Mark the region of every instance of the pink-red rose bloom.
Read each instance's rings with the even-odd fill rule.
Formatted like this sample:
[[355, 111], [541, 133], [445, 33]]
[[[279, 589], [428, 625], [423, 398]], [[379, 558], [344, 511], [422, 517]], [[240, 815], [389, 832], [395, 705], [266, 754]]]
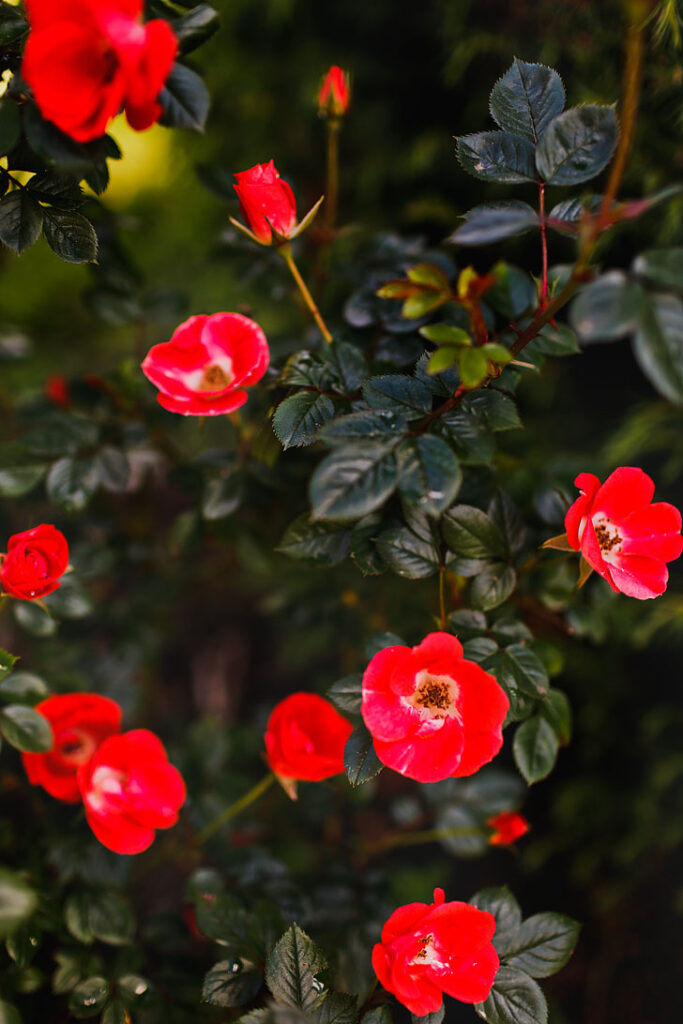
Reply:
[[452, 776], [470, 776], [498, 753], [502, 744], [502, 725], [509, 707], [508, 698], [494, 677], [474, 662], [464, 659], [462, 644], [446, 631], [429, 634], [417, 647], [391, 646], [378, 652], [366, 668], [362, 683], [362, 716], [373, 737], [375, 752], [384, 764], [407, 777], [423, 782], [433, 782]]
[[491, 942], [495, 929], [495, 919], [492, 914], [460, 901], [445, 902], [444, 890], [436, 888], [434, 892], [434, 904], [414, 903], [399, 907], [389, 918], [383, 928], [380, 942], [373, 948], [372, 963], [379, 980], [417, 1018], [438, 1011], [442, 1006], [443, 992], [465, 1003], [482, 1002], [488, 997], [499, 965], [499, 958]]
[[199, 315], [191, 317], [176, 329], [170, 341], [158, 344], [151, 348], [142, 364], [143, 373], [159, 390], [158, 401], [167, 410], [185, 415], [218, 415], [232, 412], [244, 404], [248, 396], [244, 388], [254, 384], [265, 374], [269, 360], [269, 351], [264, 333], [255, 322], [238, 313], [218, 313], [211, 315]]
[[266, 164], [258, 164], [248, 170], [235, 174], [236, 183], [234, 187], [238, 197], [241, 213], [248, 228], [264, 244], [271, 244], [273, 228], [279, 236], [288, 237], [296, 226], [296, 201], [292, 190], [288, 183], [282, 180], [272, 160]]
[[14, 535], [9, 538], [7, 551], [0, 564], [0, 591], [14, 598], [29, 600], [43, 597], [55, 591], [60, 585], [60, 578], [68, 568], [69, 558], [68, 544], [63, 534], [52, 525], [42, 524], [34, 528]]
[[29, 780], [32, 784], [42, 786], [51, 796], [69, 803], [78, 803], [81, 799], [77, 779], [78, 770], [89, 762], [100, 744], [107, 738], [120, 732], [122, 715], [121, 708], [112, 700], [95, 694], [81, 693], [50, 696], [38, 704], [35, 709], [50, 723], [54, 741], [52, 749], [44, 753], [22, 753], [22, 760]]
[[26, 0], [31, 30], [24, 51], [22, 75], [31, 88], [36, 102], [44, 117], [78, 142], [86, 142], [103, 135], [111, 118], [124, 109], [130, 125], [138, 131], [147, 128], [159, 119], [161, 108], [158, 98], [172, 67], [178, 48], [176, 36], [168, 23], [161, 19], [142, 24], [143, 0]]
[[520, 814], [516, 812], [503, 812], [487, 820], [486, 824], [494, 830], [489, 839], [490, 845], [509, 845], [528, 832], [529, 825], [526, 819]]
[[266, 757], [271, 770], [282, 780], [320, 781], [344, 771], [343, 753], [346, 742], [353, 729], [351, 723], [338, 712], [329, 701], [315, 694], [299, 692], [289, 696], [277, 704], [269, 717], [265, 735]]
[[318, 96], [318, 105], [320, 114], [324, 116], [341, 117], [347, 112], [350, 101], [350, 89], [348, 73], [338, 66], [331, 66], [324, 78]]
[[603, 483], [593, 474], [581, 472], [574, 482], [582, 494], [568, 510], [565, 519], [568, 544], [582, 554], [591, 567], [605, 579], [613, 590], [640, 599], [654, 598], [665, 591], [668, 580], [668, 571], [665, 563], [679, 557], [683, 549], [683, 538], [681, 534], [681, 512], [674, 506], [665, 502], [651, 503], [654, 492], [654, 481], [637, 467], [619, 467]]
[[147, 730], [133, 730], [104, 740], [88, 763], [78, 770], [78, 783], [88, 823], [99, 841], [115, 853], [134, 854], [147, 850], [155, 838], [155, 830], [172, 827], [177, 821], [179, 810], [186, 798], [185, 784], [178, 770], [169, 763], [165, 749], [158, 737]]

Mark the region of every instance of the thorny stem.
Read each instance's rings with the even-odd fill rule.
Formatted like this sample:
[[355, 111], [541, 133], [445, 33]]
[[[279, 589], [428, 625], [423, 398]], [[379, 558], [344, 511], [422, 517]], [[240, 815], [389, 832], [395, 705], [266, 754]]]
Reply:
[[275, 778], [274, 773], [269, 773], [254, 786], [254, 787], [218, 815], [200, 831], [197, 837], [198, 844], [203, 844], [226, 823], [257, 800], [270, 786]]
[[339, 177], [338, 172], [339, 162], [338, 155], [339, 149], [338, 144], [341, 122], [339, 118], [329, 117], [326, 122], [327, 136], [327, 158], [326, 177], [327, 181], [325, 209], [325, 221], [329, 229], [334, 228], [337, 216], [338, 198], [338, 187]]
[[331, 343], [333, 338], [324, 321], [313, 298], [308, 289], [293, 259], [291, 247], [288, 243], [279, 247], [278, 251], [284, 259], [294, 279], [309, 310], [327, 343]]
[[539, 204], [540, 226], [542, 253], [542, 282], [540, 300], [540, 307], [544, 308], [547, 300], [548, 286], [548, 257], [547, 230], [545, 218], [545, 184], [539, 184]]

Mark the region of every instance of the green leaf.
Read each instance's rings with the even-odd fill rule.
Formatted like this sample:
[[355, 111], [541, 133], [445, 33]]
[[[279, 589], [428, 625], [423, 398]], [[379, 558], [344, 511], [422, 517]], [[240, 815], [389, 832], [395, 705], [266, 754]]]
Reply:
[[278, 1003], [308, 1011], [314, 1010], [321, 1002], [324, 997], [317, 975], [326, 968], [326, 960], [322, 951], [295, 922], [285, 933], [272, 950], [266, 963], [265, 976], [268, 987]]
[[446, 302], [450, 296], [450, 291], [446, 292], [435, 292], [430, 290], [420, 292], [410, 296], [404, 302], [401, 313], [402, 317], [410, 319], [418, 319], [424, 317], [430, 312], [438, 308]]
[[392, 1024], [393, 1019], [389, 1007], [385, 1004], [371, 1008], [361, 1017], [360, 1024]]
[[420, 512], [432, 516], [438, 516], [451, 505], [457, 494], [462, 482], [462, 473], [458, 461], [451, 448], [441, 439], [433, 435], [424, 434], [416, 438], [403, 442], [397, 452], [399, 476], [398, 487], [405, 499], [419, 508]]
[[445, 1007], [442, 1002], [441, 1007], [435, 1011], [419, 1017], [411, 1013], [411, 1024], [442, 1024], [445, 1014]]
[[487, 631], [487, 621], [485, 615], [481, 612], [468, 609], [464, 609], [451, 613], [448, 619], [450, 630], [462, 641], [476, 637], [480, 637], [485, 635]]
[[456, 364], [460, 350], [459, 348], [447, 346], [442, 346], [431, 354], [427, 366], [427, 372], [430, 374], [438, 374], [448, 369]]
[[106, 979], [99, 976], [93, 976], [77, 984], [71, 993], [69, 1000], [69, 1010], [76, 1018], [87, 1018], [95, 1015], [102, 1010], [109, 996], [109, 985]]
[[552, 689], [547, 693], [545, 701], [539, 705], [539, 713], [552, 727], [561, 745], [566, 745], [570, 742], [572, 733], [572, 715], [571, 706], [567, 697], [564, 692], [557, 689]]
[[407, 420], [419, 419], [432, 409], [432, 394], [426, 384], [416, 378], [401, 374], [390, 374], [371, 378], [363, 385], [363, 394], [369, 406], [374, 409], [390, 409], [399, 413]]
[[173, 28], [180, 45], [180, 52], [185, 54], [195, 49], [207, 40], [218, 30], [220, 23], [220, 17], [217, 11], [207, 3], [201, 3], [173, 22]]
[[464, 170], [475, 177], [489, 181], [511, 184], [538, 180], [534, 160], [534, 148], [532, 144], [519, 136], [502, 131], [487, 132], [458, 137], [456, 141], [456, 154], [460, 163]]
[[0, 869], [0, 937], [5, 937], [11, 934], [25, 921], [33, 914], [37, 904], [36, 894], [27, 886], [19, 876], [4, 869]]
[[507, 951], [506, 958], [510, 967], [516, 968], [535, 978], [543, 978], [551, 976], [564, 967], [569, 960], [578, 940], [581, 925], [571, 918], [557, 913], [546, 912], [537, 914], [525, 920], [517, 932], [514, 943]]
[[343, 713], [360, 714], [362, 695], [362, 674], [353, 674], [342, 679], [333, 684], [327, 695], [334, 705]]
[[601, 172], [609, 162], [616, 146], [618, 135], [618, 126], [614, 107], [588, 104], [567, 111], [559, 115], [549, 124], [536, 150], [536, 164], [541, 175], [549, 185], [573, 185], [589, 180]]
[[98, 185], [95, 191], [102, 191], [108, 177], [106, 162], [108, 158], [119, 159], [121, 153], [115, 141], [109, 136], [103, 136], [87, 143], [77, 143], [52, 123], [43, 118], [35, 104], [26, 102], [22, 108], [24, 128], [31, 148], [49, 168], [56, 168], [59, 174], [69, 174], [86, 179], [91, 186]]
[[355, 1024], [357, 1017], [358, 1001], [355, 996], [343, 993], [330, 992], [315, 1012], [315, 1018], [316, 1024]]
[[306, 513], [297, 518], [287, 529], [276, 550], [292, 558], [321, 566], [333, 566], [344, 560], [349, 552], [350, 540], [349, 530], [319, 522], [311, 521], [310, 516]]
[[216, 963], [205, 976], [202, 987], [202, 1001], [222, 1008], [240, 1006], [250, 1001], [260, 989], [263, 981], [263, 974], [258, 968], [252, 967], [245, 970], [242, 960], [230, 958]]
[[492, 387], [487, 387], [467, 397], [468, 404], [481, 418], [488, 428], [496, 432], [520, 428], [522, 424], [514, 401], [507, 395]]
[[3, 3], [0, 9], [0, 47], [5, 47], [12, 43], [28, 32], [29, 27], [20, 10]]
[[329, 397], [313, 392], [300, 392], [287, 398], [277, 407], [273, 419], [273, 430], [285, 449], [292, 447], [310, 445], [315, 441], [318, 429], [335, 415], [335, 405]]
[[509, 598], [515, 589], [517, 580], [514, 568], [501, 562], [494, 562], [475, 576], [470, 592], [470, 602], [473, 608], [485, 611], [497, 607]]
[[29, 672], [17, 671], [2, 680], [0, 687], [0, 700], [15, 703], [33, 705], [48, 696], [49, 692], [47, 685], [40, 677]]
[[543, 664], [533, 650], [522, 643], [516, 643], [508, 646], [495, 657], [494, 671], [499, 682], [509, 691], [520, 691], [536, 699], [547, 697], [549, 688], [548, 676]]
[[322, 356], [330, 377], [330, 388], [343, 396], [350, 396], [357, 392], [362, 382], [368, 376], [368, 367], [363, 353], [354, 345], [347, 342], [335, 341], [325, 347]]
[[87, 891], [79, 891], [68, 897], [64, 906], [64, 917], [66, 926], [70, 934], [80, 942], [86, 945], [92, 945], [94, 937], [89, 920], [90, 896]]
[[80, 511], [85, 507], [96, 490], [99, 482], [99, 477], [94, 459], [90, 456], [77, 457], [67, 456], [54, 463], [48, 474], [46, 484], [47, 492], [50, 499], [61, 505], [68, 511]]
[[385, 441], [397, 438], [398, 434], [405, 432], [407, 428], [405, 418], [390, 408], [361, 410], [330, 420], [321, 427], [316, 438], [331, 447], [369, 440]]
[[472, 465], [487, 464], [491, 461], [495, 448], [495, 443], [492, 435], [486, 423], [474, 408], [468, 405], [467, 400], [453, 410], [441, 417], [441, 425], [459, 458], [463, 463]]
[[559, 745], [555, 731], [545, 718], [535, 715], [517, 727], [513, 743], [513, 752], [515, 761], [526, 782], [530, 785], [546, 777], [551, 771], [556, 761]]
[[93, 456], [94, 464], [99, 483], [105, 490], [111, 493], [124, 493], [130, 478], [130, 465], [128, 459], [123, 451], [111, 445], [104, 445]]
[[469, 505], [461, 504], [449, 510], [441, 521], [444, 538], [450, 550], [463, 557], [484, 559], [508, 556], [508, 552], [503, 535], [492, 518], [480, 509]]
[[17, 189], [4, 196], [0, 201], [0, 241], [17, 254], [21, 254], [38, 240], [43, 226], [43, 210], [34, 200], [25, 189]]
[[43, 455], [53, 455], [74, 454], [83, 448], [90, 448], [96, 443], [98, 432], [96, 424], [90, 420], [60, 412], [56, 412], [43, 416], [22, 438], [23, 445], [31, 451]]
[[92, 225], [81, 213], [46, 206], [43, 210], [43, 228], [46, 240], [55, 254], [65, 261], [73, 263], [96, 262], [98, 253], [98, 237]]
[[14, 1005], [3, 1000], [0, 1000], [0, 1024], [22, 1024], [22, 1019], [18, 1011]]
[[467, 388], [476, 388], [485, 378], [488, 374], [488, 365], [486, 357], [479, 349], [470, 348], [472, 349], [462, 349], [458, 354], [457, 361], [458, 371], [463, 385]]
[[344, 764], [350, 784], [355, 787], [365, 783], [377, 775], [384, 766], [375, 753], [372, 736], [365, 725], [361, 724], [351, 734], [346, 742], [344, 753]]
[[498, 490], [489, 504], [487, 511], [489, 515], [499, 528], [504, 538], [507, 552], [515, 555], [519, 553], [523, 547], [526, 537], [526, 527], [517, 506], [504, 491]]
[[475, 1004], [476, 1012], [489, 1024], [547, 1024], [548, 1014], [545, 998], [538, 984], [526, 974], [511, 967], [501, 966], [496, 975], [491, 993], [485, 1002]]
[[643, 319], [647, 304], [647, 298], [642, 288], [620, 271], [609, 271], [583, 288], [571, 306], [570, 315], [571, 324], [585, 343], [615, 340], [635, 331]]
[[80, 582], [72, 574], [64, 577], [58, 589], [44, 599], [49, 612], [53, 616], [58, 619], [79, 619], [84, 618], [91, 614], [93, 610], [92, 601]]
[[554, 324], [546, 324], [541, 330], [528, 349], [548, 356], [560, 357], [577, 354], [581, 351], [576, 334], [569, 326], [563, 323], [557, 322]]
[[24, 705], [7, 705], [0, 713], [0, 731], [10, 745], [21, 751], [40, 753], [50, 750], [53, 745], [53, 735], [49, 722], [39, 713]]
[[445, 345], [457, 347], [472, 345], [472, 340], [469, 334], [463, 329], [454, 325], [445, 323], [438, 323], [424, 326], [419, 329], [418, 333], [428, 340], [440, 345]]
[[65, 175], [50, 171], [43, 171], [34, 175], [29, 181], [26, 186], [36, 200], [64, 210], [76, 209], [84, 204], [85, 197], [80, 186], [73, 176]]
[[384, 632], [372, 636], [365, 646], [365, 653], [368, 660], [372, 659], [376, 653], [390, 646], [405, 646], [405, 642], [399, 635], [389, 632]]
[[641, 324], [633, 340], [633, 351], [642, 371], [653, 386], [668, 400], [679, 405], [683, 404], [683, 301], [672, 295], [650, 295], [650, 308], [646, 310]]
[[447, 240], [455, 244], [471, 246], [488, 245], [506, 238], [521, 235], [539, 227], [539, 218], [537, 212], [527, 203], [512, 200], [483, 204], [472, 209], [463, 215], [464, 224], [458, 228]]
[[123, 1003], [120, 1000], [116, 999], [108, 1003], [105, 1007], [100, 1020], [100, 1024], [130, 1024], [130, 1017]]
[[240, 505], [243, 495], [243, 477], [235, 468], [231, 468], [208, 480], [203, 494], [201, 507], [203, 518], [208, 521], [215, 521], [232, 514]]
[[194, 71], [182, 64], [175, 63], [160, 95], [159, 100], [163, 111], [160, 121], [163, 125], [203, 132], [208, 115], [210, 103], [209, 93], [203, 81]]
[[19, 497], [30, 492], [44, 476], [46, 471], [46, 465], [27, 465], [0, 469], [0, 497]]
[[146, 978], [133, 974], [127, 974], [117, 978], [117, 990], [120, 997], [124, 1004], [130, 1006], [146, 1002], [148, 1000], [152, 990], [151, 984]]
[[589, 194], [582, 196], [564, 200], [554, 206], [550, 211], [547, 218], [548, 226], [563, 235], [573, 238], [577, 237], [578, 227], [584, 216], [596, 214], [601, 208], [603, 201], [603, 195]]
[[516, 899], [507, 887], [490, 887], [480, 891], [471, 898], [469, 902], [479, 909], [493, 914], [496, 922], [496, 930], [492, 941], [500, 957], [504, 957], [511, 948], [521, 924], [522, 918], [521, 909]]
[[553, 69], [541, 64], [528, 63], [515, 58], [511, 67], [494, 85], [489, 101], [490, 114], [500, 127], [523, 137], [536, 144], [551, 121], [562, 112], [565, 102], [565, 90], [559, 74]]
[[[15, 102], [8, 97], [3, 97], [0, 101], [0, 156], [4, 156], [11, 151], [19, 140], [21, 132], [21, 121], [18, 108]], [[0, 24], [0, 34], [1, 32], [1, 22]]]
[[37, 604], [27, 601], [15, 601], [13, 611], [15, 619], [26, 632], [34, 636], [44, 637], [53, 635], [57, 629], [57, 622]]
[[[11, 672], [14, 665], [19, 659], [18, 657], [0, 647], [0, 680], [4, 680], [7, 675]], [[5, 693], [5, 687], [3, 687], [2, 692]]]
[[661, 290], [683, 291], [683, 246], [678, 248], [656, 249], [647, 250], [636, 257], [632, 265], [632, 272], [652, 286]]
[[381, 575], [387, 568], [376, 547], [376, 542], [381, 531], [382, 515], [372, 515], [364, 518], [352, 526], [350, 537], [351, 557], [356, 565], [364, 575]]
[[317, 467], [310, 481], [310, 495], [314, 519], [336, 519], [345, 521], [357, 519], [375, 510], [389, 497], [396, 487], [398, 470], [392, 445], [375, 442], [367, 442], [362, 445], [347, 446], [332, 452]]
[[517, 319], [537, 305], [537, 290], [536, 285], [529, 274], [518, 268], [501, 261], [494, 266], [493, 271], [495, 282], [492, 287], [487, 290], [486, 301], [497, 311], [507, 318], [512, 320]]
[[105, 892], [90, 893], [88, 900], [88, 918], [89, 928], [94, 938], [106, 944], [114, 946], [123, 946], [131, 943], [135, 929], [135, 923], [129, 903], [117, 892], [111, 891]]
[[453, 834], [449, 835], [445, 834], [439, 836], [439, 841], [443, 848], [457, 858], [472, 858], [481, 856], [488, 848], [488, 835], [476, 813], [470, 807], [454, 804], [445, 808], [435, 821], [435, 828], [440, 831], [452, 830]]
[[407, 579], [422, 579], [433, 575], [440, 567], [440, 553], [433, 537], [429, 534], [421, 536], [407, 527], [397, 527], [383, 531], [377, 538], [377, 548], [381, 557], [388, 567], [398, 575]]

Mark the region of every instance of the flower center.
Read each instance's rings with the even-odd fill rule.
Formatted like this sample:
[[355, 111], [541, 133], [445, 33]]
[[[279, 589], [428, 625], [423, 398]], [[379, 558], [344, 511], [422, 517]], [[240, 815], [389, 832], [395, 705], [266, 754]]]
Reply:
[[453, 717], [459, 715], [455, 703], [458, 691], [455, 681], [449, 676], [432, 675], [428, 670], [423, 670], [415, 676], [416, 687], [412, 696], [408, 699], [413, 706], [422, 712], [425, 717], [441, 720], [447, 717]]
[[411, 965], [422, 966], [427, 966], [433, 968], [447, 968], [448, 964], [441, 959], [439, 954], [435, 948], [433, 934], [429, 934], [418, 939], [418, 949], [415, 955], [410, 962]]
[[230, 385], [231, 379], [222, 367], [217, 364], [213, 364], [208, 366], [204, 369], [200, 385], [203, 390], [210, 390], [214, 391], [224, 389]]
[[49, 574], [49, 565], [47, 560], [40, 552], [30, 548], [24, 548], [24, 559], [32, 574], [41, 579], [46, 578]]
[[600, 550], [603, 557], [609, 555], [612, 551], [616, 554], [620, 552], [623, 539], [614, 523], [607, 517], [601, 514], [594, 518], [593, 525]]
[[127, 777], [125, 772], [117, 770], [110, 766], [104, 765], [96, 769], [93, 773], [90, 780], [90, 787], [85, 797], [88, 806], [97, 813], [106, 813], [110, 811], [119, 811], [125, 799]]
[[76, 729], [70, 729], [63, 732], [58, 739], [58, 753], [64, 761], [76, 767], [88, 761], [94, 752], [96, 747], [95, 739], [89, 734]]

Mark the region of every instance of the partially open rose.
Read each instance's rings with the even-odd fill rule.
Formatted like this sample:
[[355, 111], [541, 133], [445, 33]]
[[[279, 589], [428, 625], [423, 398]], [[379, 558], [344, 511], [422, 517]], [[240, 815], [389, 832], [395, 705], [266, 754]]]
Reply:
[[0, 592], [19, 599], [32, 600], [46, 596], [60, 587], [60, 578], [68, 568], [69, 560], [68, 544], [63, 534], [51, 524], [41, 524], [32, 529], [10, 536], [6, 554], [0, 556]]

